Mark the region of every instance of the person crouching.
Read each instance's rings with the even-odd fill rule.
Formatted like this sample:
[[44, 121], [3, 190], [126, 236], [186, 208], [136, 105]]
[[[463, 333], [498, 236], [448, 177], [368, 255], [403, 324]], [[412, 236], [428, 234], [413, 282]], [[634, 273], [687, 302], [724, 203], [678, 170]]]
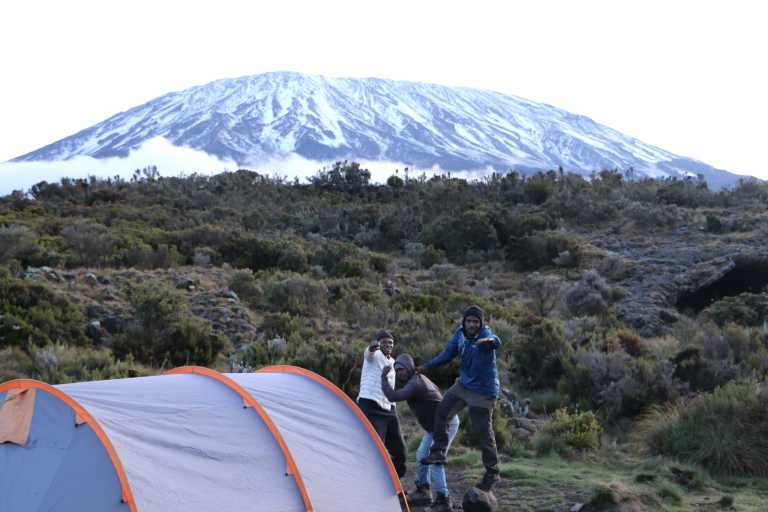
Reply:
[[[394, 390], [390, 382], [392, 374], [392, 366], [385, 367], [381, 374], [381, 389], [390, 402], [406, 401], [425, 432], [416, 454], [417, 462], [426, 457], [433, 443], [433, 433], [436, 409], [442, 398], [439, 388], [427, 377], [415, 372], [415, 363], [409, 354], [400, 354], [393, 365], [398, 380], [405, 383], [400, 389]], [[432, 512], [452, 511], [452, 505], [448, 489], [444, 465], [426, 465], [419, 462], [417, 468], [416, 491], [408, 495], [412, 505], [419, 506], [432, 504], [432, 487], [436, 494]], [[455, 414], [448, 422], [448, 442], [445, 448], [446, 453], [459, 428], [459, 418]]]

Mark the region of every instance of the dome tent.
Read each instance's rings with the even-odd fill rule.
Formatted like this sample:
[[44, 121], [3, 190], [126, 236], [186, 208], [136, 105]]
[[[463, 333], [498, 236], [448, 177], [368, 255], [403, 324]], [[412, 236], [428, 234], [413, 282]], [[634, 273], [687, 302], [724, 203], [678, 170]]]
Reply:
[[295, 366], [272, 366], [250, 374], [223, 374], [201, 367], [181, 367], [159, 376], [76, 383], [54, 386], [25, 378], [0, 384], [0, 512], [20, 512], [140, 512], [319, 511], [400, 511], [403, 491], [384, 446], [356, 405], [339, 389], [318, 375]]

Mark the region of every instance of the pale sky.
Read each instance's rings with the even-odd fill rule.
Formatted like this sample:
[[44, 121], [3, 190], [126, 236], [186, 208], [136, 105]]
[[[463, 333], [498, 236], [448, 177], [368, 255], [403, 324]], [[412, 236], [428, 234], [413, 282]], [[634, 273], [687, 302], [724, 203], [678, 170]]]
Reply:
[[508, 93], [575, 112], [651, 144], [732, 172], [767, 178], [765, 121], [768, 117], [767, 19], [760, 1], [657, 0], [643, 1], [554, 0], [489, 2], [485, 1], [293, 1], [265, 2], [219, 0], [215, 2], [136, 1], [130, 2], [72, 0], [42, 1], [4, 1], [0, 3], [0, 163], [53, 142], [163, 94], [220, 79], [283, 70], [343, 77], [374, 77], [474, 87]]

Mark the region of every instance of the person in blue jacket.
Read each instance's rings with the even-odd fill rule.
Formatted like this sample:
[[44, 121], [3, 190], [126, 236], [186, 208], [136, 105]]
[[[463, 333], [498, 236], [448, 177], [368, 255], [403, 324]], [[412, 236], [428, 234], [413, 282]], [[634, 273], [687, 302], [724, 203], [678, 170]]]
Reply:
[[486, 472], [476, 487], [488, 493], [499, 479], [498, 456], [495, 437], [492, 424], [493, 414], [500, 389], [496, 359], [496, 350], [501, 346], [501, 341], [484, 322], [484, 312], [479, 306], [473, 305], [464, 310], [462, 323], [454, 332], [446, 347], [433, 359], [416, 370], [423, 372], [447, 363], [459, 355], [460, 361], [460, 375], [456, 382], [446, 393], [436, 410], [433, 434], [433, 444], [429, 453], [421, 462], [425, 464], [444, 464], [446, 459], [446, 450], [449, 440], [448, 432], [449, 420], [468, 405], [472, 428], [481, 441], [482, 460]]

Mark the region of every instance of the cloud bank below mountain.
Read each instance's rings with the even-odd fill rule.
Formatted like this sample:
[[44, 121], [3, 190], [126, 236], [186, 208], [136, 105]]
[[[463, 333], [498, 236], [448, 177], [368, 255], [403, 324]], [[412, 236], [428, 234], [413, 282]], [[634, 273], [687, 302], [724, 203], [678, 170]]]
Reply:
[[[84, 179], [92, 176], [101, 179], [118, 176], [129, 181], [136, 170], [155, 166], [161, 176], [170, 177], [195, 174], [208, 175], [234, 171], [240, 168], [247, 168], [261, 174], [304, 182], [324, 167], [330, 166], [334, 162], [308, 159], [295, 153], [282, 157], [271, 158], [242, 167], [232, 160], [219, 158], [202, 151], [174, 145], [163, 137], [157, 137], [147, 141], [137, 149], [130, 152], [127, 157], [115, 157], [98, 159], [87, 156], [78, 156], [68, 160], [13, 162], [0, 163], [0, 195], [7, 195], [16, 190], [27, 192], [34, 185], [43, 181], [56, 184], [63, 178]], [[398, 162], [357, 160], [361, 166], [370, 170], [374, 183], [383, 183], [398, 170], [402, 178], [406, 165]], [[470, 179], [480, 179], [494, 171], [487, 168], [450, 173], [454, 176]], [[428, 176], [444, 173], [438, 166], [428, 169], [409, 170], [411, 176], [424, 174]]]

